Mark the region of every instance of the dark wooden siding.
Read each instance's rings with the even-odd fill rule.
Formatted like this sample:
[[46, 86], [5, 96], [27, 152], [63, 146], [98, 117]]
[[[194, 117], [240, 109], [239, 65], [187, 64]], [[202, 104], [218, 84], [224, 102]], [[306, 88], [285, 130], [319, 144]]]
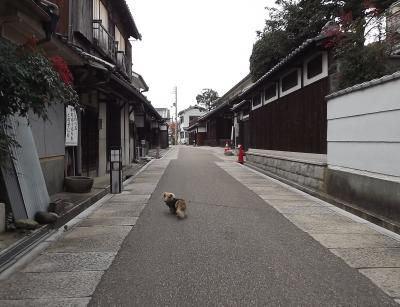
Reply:
[[98, 142], [99, 138], [98, 129], [98, 115], [96, 111], [90, 108], [86, 108], [82, 115], [81, 128], [82, 159], [82, 174], [87, 176], [91, 176], [96, 174], [98, 166], [98, 154], [99, 156], [98, 147]]
[[84, 37], [90, 41], [92, 41], [93, 33], [93, 24], [92, 22], [93, 18], [92, 1], [86, 0], [74, 0], [73, 17], [73, 30], [82, 34]]
[[228, 118], [225, 118], [221, 116], [217, 116], [207, 121], [207, 131], [206, 135], [205, 144], [211, 146], [224, 146], [227, 141], [230, 141], [232, 123], [232, 119]]
[[326, 154], [327, 150], [327, 144], [326, 140], [327, 132], [326, 105], [325, 97], [329, 90], [328, 78], [325, 78], [279, 99], [255, 110], [250, 113], [251, 137], [250, 144], [251, 148], [298, 152], [302, 152]]

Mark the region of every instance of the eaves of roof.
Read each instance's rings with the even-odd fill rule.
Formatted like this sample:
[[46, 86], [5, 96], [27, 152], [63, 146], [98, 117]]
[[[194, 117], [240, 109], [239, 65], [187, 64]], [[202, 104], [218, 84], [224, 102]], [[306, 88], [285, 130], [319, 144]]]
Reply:
[[304, 42], [298, 47], [290, 53], [273, 67], [266, 73], [261, 77], [254, 83], [239, 95], [242, 97], [258, 86], [260, 84], [266, 79], [280, 69], [294, 58], [307, 50], [317, 42], [327, 38], [329, 37], [325, 35], [320, 35], [313, 38], [309, 39], [308, 39]]
[[398, 71], [394, 73], [393, 74], [384, 76], [380, 78], [371, 80], [363, 83], [359, 84], [353, 86], [333, 93], [325, 97], [328, 101], [329, 100], [340, 96], [369, 88], [373, 86], [379, 85], [385, 83], [395, 80], [400, 79], [400, 71]]
[[118, 9], [118, 13], [122, 16], [122, 20], [128, 32], [127, 34], [137, 39], [141, 40], [141, 35], [138, 30], [130, 10], [125, 0], [114, 0], [115, 4], [116, 5]]
[[199, 122], [197, 122], [195, 123], [190, 126], [184, 129], [187, 131], [189, 131], [199, 126]]
[[198, 109], [200, 111], [205, 111], [206, 109], [198, 105], [193, 105], [195, 106], [189, 106], [189, 107], [185, 109], [180, 111], [178, 114], [179, 115], [183, 114], [184, 113], [189, 110], [196, 109]]
[[249, 103], [249, 100], [245, 100], [247, 99], [243, 100], [239, 103], [235, 105], [230, 109], [233, 111], [234, 111], [241, 107], [247, 103]]
[[247, 81], [251, 82], [251, 77], [250, 73], [248, 74], [234, 86], [226, 92], [223, 96], [219, 98], [220, 100], [225, 101], [226, 98], [229, 97], [230, 94], [242, 84]]
[[68, 44], [70, 48], [83, 58], [87, 60], [88, 62], [92, 61], [98, 63], [111, 72], [111, 79], [117, 83], [122, 86], [142, 102], [144, 106], [151, 112], [153, 116], [155, 116], [157, 120], [161, 121], [163, 120], [161, 116], [157, 111], [151, 104], [147, 98], [139, 91], [137, 90], [117, 72], [116, 72], [115, 68], [116, 66], [100, 58], [90, 54], [83, 51], [79, 48], [75, 46]]
[[202, 121], [206, 119], [212, 115], [216, 113], [225, 107], [228, 106], [230, 101], [225, 101], [225, 102], [215, 108], [216, 109], [211, 110], [198, 119], [198, 121]]

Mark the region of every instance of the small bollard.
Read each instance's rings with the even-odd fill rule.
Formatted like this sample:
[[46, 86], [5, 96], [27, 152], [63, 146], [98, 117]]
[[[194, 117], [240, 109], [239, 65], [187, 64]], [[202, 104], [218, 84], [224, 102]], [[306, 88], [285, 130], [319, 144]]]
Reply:
[[159, 159], [160, 157], [160, 148], [161, 147], [157, 146], [156, 151], [156, 159]]

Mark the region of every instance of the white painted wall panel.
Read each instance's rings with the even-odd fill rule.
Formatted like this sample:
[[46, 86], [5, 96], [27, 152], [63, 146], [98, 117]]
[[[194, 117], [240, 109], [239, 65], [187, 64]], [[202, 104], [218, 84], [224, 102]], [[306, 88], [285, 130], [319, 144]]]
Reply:
[[387, 175], [400, 177], [400, 143], [365, 143], [343, 142], [335, 143], [337, 142], [328, 142], [328, 166], [335, 166], [344, 167], [357, 170], [370, 172]]
[[399, 94], [400, 84], [400, 79], [385, 83], [362, 90], [354, 92], [329, 100], [327, 108], [328, 114], [328, 120], [331, 119], [341, 117], [346, 117], [355, 115], [372, 113], [390, 110], [400, 110], [400, 104]]
[[329, 120], [327, 137], [328, 141], [353, 141], [400, 142], [400, 110], [389, 112], [384, 112], [369, 114], [361, 116], [341, 118], [332, 120]]
[[328, 100], [327, 116], [328, 120], [328, 130], [327, 134], [328, 146], [328, 167], [342, 167], [350, 169], [400, 177], [400, 101], [399, 97], [400, 79], [397, 79], [357, 91], [348, 93]]

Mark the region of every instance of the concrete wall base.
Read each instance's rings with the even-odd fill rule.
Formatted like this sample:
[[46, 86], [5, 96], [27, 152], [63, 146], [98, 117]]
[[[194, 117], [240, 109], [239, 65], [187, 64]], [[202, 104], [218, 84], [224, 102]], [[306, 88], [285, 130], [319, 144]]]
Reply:
[[301, 153], [282, 152], [274, 151], [249, 149], [246, 153], [246, 161], [259, 168], [284, 179], [315, 190], [325, 192], [325, 177], [327, 165], [325, 155], [320, 155]]
[[400, 234], [400, 181], [385, 179], [339, 170], [328, 168], [324, 159], [323, 155], [317, 155], [298, 153], [268, 151], [266, 150], [254, 150], [250, 149], [246, 154], [246, 166], [252, 168], [273, 178], [281, 181], [311, 195], [321, 199], [371, 222]]
[[326, 183], [327, 193], [345, 202], [350, 202], [354, 206], [374, 216], [400, 226], [400, 182], [383, 179], [345, 171], [328, 168], [327, 171]]

